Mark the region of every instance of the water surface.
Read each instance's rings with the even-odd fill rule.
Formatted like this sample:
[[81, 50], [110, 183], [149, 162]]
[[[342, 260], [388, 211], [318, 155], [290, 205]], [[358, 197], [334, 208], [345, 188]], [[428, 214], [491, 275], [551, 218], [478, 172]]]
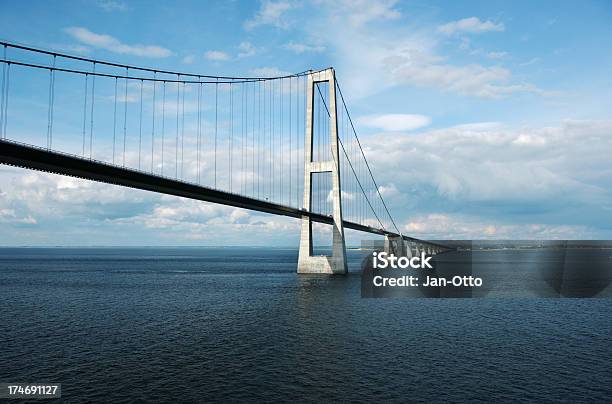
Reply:
[[573, 402], [602, 402], [612, 400], [612, 299], [361, 299], [359, 265], [364, 252], [348, 251], [351, 274], [345, 277], [296, 276], [297, 249], [222, 248], [162, 248], [23, 249], [5, 248], [0, 251], [0, 381], [15, 382], [52, 381], [62, 383], [62, 400], [72, 402], [109, 400], [218, 401], [232, 400], [471, 401], [547, 400]]

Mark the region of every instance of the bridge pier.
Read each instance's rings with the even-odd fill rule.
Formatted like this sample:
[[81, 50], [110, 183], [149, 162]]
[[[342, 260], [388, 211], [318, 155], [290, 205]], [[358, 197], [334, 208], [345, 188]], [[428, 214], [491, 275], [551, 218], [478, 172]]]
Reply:
[[385, 235], [384, 246], [384, 251], [389, 254], [393, 254], [398, 257], [402, 256], [406, 256], [407, 252], [407, 247], [406, 243], [403, 238], [404, 237], [398, 236], [394, 236], [396, 237]]
[[[335, 75], [335, 71], [331, 68], [323, 71], [308, 74], [307, 81], [307, 98], [305, 143], [304, 196], [304, 207], [305, 211], [311, 211], [312, 199], [312, 177], [314, 173], [322, 173], [327, 172], [331, 173], [332, 179], [333, 228], [332, 243], [332, 256], [313, 256], [312, 221], [309, 216], [302, 216], [302, 222], [297, 271], [300, 274], [347, 274], [347, 270], [345, 242], [341, 200], [340, 166], [338, 136]], [[329, 89], [329, 103], [328, 107], [329, 113], [331, 160], [323, 161], [313, 161], [313, 132], [315, 84], [321, 82], [327, 82]]]

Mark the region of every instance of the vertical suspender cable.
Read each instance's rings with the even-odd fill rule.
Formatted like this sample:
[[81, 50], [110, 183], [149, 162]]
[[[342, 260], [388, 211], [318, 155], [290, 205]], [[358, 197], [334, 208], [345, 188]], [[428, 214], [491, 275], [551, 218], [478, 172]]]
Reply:
[[270, 158], [269, 171], [272, 180], [270, 186], [270, 200], [274, 200], [276, 196], [276, 187], [275, 164], [275, 141], [277, 133], [276, 117], [275, 110], [276, 102], [277, 80], [270, 80], [270, 99], [269, 112], [270, 118], [269, 147]]
[[[303, 120], [301, 138], [302, 142], [305, 147], [306, 141], [306, 127], [305, 122], [306, 118], [305, 117], [306, 113], [307, 101], [307, 95], [308, 87], [307, 78], [304, 78], [303, 81], [302, 105], [303, 113]], [[305, 167], [301, 167], [300, 172], [301, 189], [305, 189], [305, 184], [304, 180], [305, 176], [305, 172], [304, 171]], [[305, 151], [303, 150], [300, 157], [300, 161], [305, 161]], [[304, 207], [304, 203], [302, 200], [302, 208]]]
[[161, 150], [161, 174], [163, 177], [164, 159], [164, 154], [165, 132], [165, 114], [166, 92], [166, 82], [164, 79], [163, 84], [162, 107], [162, 127]]
[[181, 122], [181, 166], [180, 175], [181, 179], [183, 179], [184, 173], [184, 144], [185, 122], [185, 83], [182, 83], [183, 90], [182, 93]]
[[[317, 104], [317, 140], [318, 148], [317, 157], [317, 161], [322, 161], [322, 157], [321, 144], [322, 144], [321, 133], [321, 100]], [[322, 213], [321, 208], [321, 174], [317, 173], [317, 191], [318, 199], [317, 197], [318, 209], [318, 213]], [[320, 86], [317, 82], [317, 89], [320, 95]]]
[[267, 135], [268, 139], [268, 143], [264, 142], [264, 151], [267, 147], [267, 151], [269, 155], [268, 164], [264, 167], [263, 171], [268, 173], [269, 199], [272, 200], [274, 196], [274, 179], [272, 166], [274, 157], [272, 147], [274, 135], [274, 118], [273, 114], [274, 108], [273, 109], [274, 86], [275, 80], [268, 81], [264, 81], [264, 89], [267, 82], [269, 89], [269, 98], [266, 102], [265, 91], [263, 100], [264, 112], [264, 123], [267, 116], [268, 120], [268, 129], [263, 129], [264, 136]]
[[127, 115], [128, 93], [128, 84], [129, 68], [126, 67], [125, 91], [124, 102], [124, 117], [123, 140], [123, 165], [125, 168], [126, 153], [126, 149], [127, 127]]
[[156, 72], [154, 72], [153, 89], [152, 117], [151, 146], [151, 174], [154, 170], [154, 155], [155, 135], [155, 127], [156, 105], [156, 87], [157, 81], [156, 76]]
[[[278, 127], [276, 123], [277, 118], [276, 113], [276, 104], [277, 90], [276, 79], [274, 82], [272, 104], [272, 120], [273, 126], [271, 142], [272, 155], [275, 156], [276, 148], [275, 144], [278, 133]], [[276, 179], [276, 166], [274, 158], [272, 161], [272, 183], [273, 199], [276, 195], [277, 182]]]
[[244, 82], [241, 85], [241, 166], [241, 170], [240, 192], [245, 195], [244, 186], [244, 166], [245, 166], [244, 162], [245, 140], [245, 123], [246, 119], [245, 102], [245, 91], [248, 87]]
[[288, 133], [289, 137], [289, 201], [288, 205], [291, 206], [292, 202], [292, 159], [293, 155], [292, 144], [292, 90], [293, 76], [289, 80], [289, 129]]
[[[327, 156], [327, 161], [332, 160], [331, 148], [332, 124], [331, 115], [327, 119], [327, 123], [325, 126], [326, 135], [326, 139], [325, 148]], [[325, 186], [326, 184], [325, 193], [325, 200], [327, 201], [327, 196], [331, 191], [331, 186], [332, 176], [329, 174], [325, 176]], [[328, 105], [330, 105], [330, 84], [328, 81], [328, 89], [325, 93], [326, 100]], [[331, 202], [327, 202], [326, 201], [327, 214], [331, 216]]]
[[[264, 123], [267, 116], [268, 120], [268, 130], [266, 131], [264, 126], [262, 133], [268, 136], [268, 145], [267, 143], [269, 158], [269, 164], [261, 168], [264, 173], [268, 170], [268, 177], [271, 178], [271, 183], [268, 179], [269, 191], [269, 200], [272, 200], [274, 196], [274, 178], [272, 169], [273, 153], [272, 145], [274, 134], [273, 105], [273, 100], [275, 84], [274, 79], [269, 81], [264, 81], [264, 90], [267, 82], [269, 85], [269, 104], [266, 104], [265, 91], [263, 100], [264, 110]], [[265, 141], [262, 146], [265, 150], [266, 145]]]
[[[283, 96], [284, 86], [284, 79], [281, 79], [280, 82], [280, 120], [279, 143], [279, 151], [282, 155], [284, 135], [284, 119], [283, 112], [284, 106], [283, 102], [284, 98]], [[279, 184], [279, 201], [283, 201], [283, 186], [282, 165], [282, 161], [280, 161]]]
[[141, 163], [142, 141], [142, 137], [143, 115], [143, 81], [141, 78], [140, 85], [140, 97], [139, 130], [139, 143], [138, 164], [138, 168], [140, 171], [141, 167]]
[[[272, 200], [273, 196], [273, 178], [271, 183], [269, 178], [272, 177], [271, 162], [272, 164], [273, 156], [271, 146], [273, 131], [272, 106], [271, 108], [273, 93], [273, 88], [274, 80], [263, 81], [263, 98], [262, 102], [263, 108], [263, 124], [261, 133], [263, 138], [261, 149], [265, 154], [267, 146], [269, 159], [262, 161], [262, 182], [268, 177], [267, 186], [268, 184], [268, 197], [265, 199]], [[270, 105], [266, 104], [266, 84], [268, 84]], [[266, 131], [266, 118], [268, 121], [268, 128]], [[265, 164], [267, 160], [270, 164]], [[265, 183], [261, 185], [264, 188]], [[269, 175], [265, 175], [266, 171]]]
[[85, 73], [85, 79], [84, 100], [83, 117], [82, 138], [82, 157], [85, 157], [85, 144], [86, 122], [87, 106], [88, 84], [88, 73]]
[[116, 134], [117, 102], [117, 93], [118, 79], [119, 78], [115, 77], [114, 90], [114, 100], [113, 121], [113, 150], [112, 148], [113, 157], [112, 155], [113, 160], [112, 160], [114, 165], [115, 161]]
[[0, 93], [0, 138], [4, 138], [4, 111], [5, 97], [6, 75], [7, 66], [6, 59], [7, 46], [6, 43], [3, 47], [3, 60], [2, 67], [3, 65], [2, 74], [2, 81]]
[[[282, 105], [283, 99], [282, 95], [283, 87], [283, 80], [282, 78], [278, 80], [279, 82], [277, 91], [274, 93], [278, 92], [278, 117], [277, 115], [276, 109], [274, 109], [275, 113], [275, 122], [279, 122], [274, 133], [273, 143], [272, 147], [274, 156], [277, 153], [281, 154], [282, 130]], [[277, 161], [279, 159], [275, 159], [273, 163], [273, 176], [275, 183], [275, 189], [277, 189], [277, 192], [275, 191], [276, 198], [279, 203], [282, 201], [282, 179], [281, 175], [276, 173], [277, 167], [278, 166]]]
[[47, 150], [51, 149], [52, 135], [53, 116], [54, 102], [54, 86], [56, 59], [56, 55], [53, 55], [53, 65], [51, 69], [50, 68], [49, 87], [48, 114], [48, 120], [47, 143]]
[[[262, 147], [261, 149], [262, 117], [262, 96], [265, 94], [262, 90], [262, 83], [260, 80], [258, 90], [258, 119], [257, 142], [257, 153], [260, 154]], [[261, 159], [257, 159], [257, 197], [260, 198], [260, 181], [261, 173], [260, 169], [261, 165]], [[264, 108], [263, 110], [265, 118], [265, 98], [263, 104]], [[264, 91], [265, 89], [265, 81], [264, 83]]]
[[299, 76], [296, 80], [296, 207], [300, 208], [300, 201], [299, 197], [300, 193], [300, 181], [299, 174], [301, 161], [300, 163], [299, 152], [300, 145], [299, 138], [300, 130], [299, 126], [300, 120], [300, 80]]
[[232, 182], [233, 166], [233, 89], [231, 81], [229, 85], [230, 105], [230, 128], [229, 145], [228, 150], [229, 148], [229, 188], [231, 193], [233, 190]]
[[252, 147], [251, 154], [252, 154], [251, 158], [252, 172], [252, 196], [255, 197], [255, 176], [254, 178], [255, 172], [255, 126], [256, 114], [255, 110], [256, 98], [255, 92], [256, 94], [256, 84], [254, 80], [253, 85], [253, 94], [252, 117], [252, 131], [251, 135], [252, 139], [251, 143]]
[[10, 75], [10, 70], [11, 66], [10, 61], [7, 66], [6, 75], [5, 95], [4, 98], [4, 113], [3, 128], [0, 128], [3, 134], [3, 138], [6, 139], [7, 137], [8, 110], [9, 103]]
[[[201, 105], [202, 89], [202, 85], [200, 82], [198, 85], [198, 95], [197, 106], [198, 110], [197, 117], [197, 157], [196, 155], [197, 163], [196, 167], [198, 171], [196, 172], [198, 185], [200, 182], [200, 162], [201, 140]], [[198, 81], [201, 81], [201, 78], [199, 76]]]
[[[267, 150], [267, 140], [266, 119], [267, 115], [266, 104], [266, 89], [267, 81], [260, 81], [258, 89], [259, 90], [257, 99], [258, 105], [258, 120], [257, 141], [256, 154], [258, 155], [257, 162], [257, 177], [258, 197], [268, 200], [269, 198], [266, 189], [266, 184], [269, 180], [269, 173], [267, 173], [267, 164], [268, 159]], [[260, 178], [263, 183], [260, 184]]]
[[218, 121], [218, 78], [217, 81], [215, 85], [215, 122], [214, 145], [214, 184], [215, 190], [217, 187], [217, 143]]
[[90, 135], [89, 154], [90, 160], [92, 159], [93, 151], [93, 134], [94, 116], [94, 112], [95, 90], [95, 81], [96, 73], [95, 75], [96, 68], [96, 64], [94, 61], [93, 66], [92, 84], [91, 97], [91, 101], [90, 124]]
[[271, 200], [274, 200], [276, 193], [275, 158], [275, 143], [277, 132], [276, 117], [275, 110], [276, 104], [277, 80], [271, 80], [270, 83], [271, 88], [270, 99], [270, 146], [269, 144], [271, 157], [270, 162], [270, 171], [272, 180], [271, 187]]
[[245, 119], [244, 120], [245, 125], [244, 144], [244, 166], [243, 173], [244, 191], [244, 195], [247, 195], [247, 183], [248, 157], [248, 147], [247, 149], [248, 143], [248, 111], [249, 113], [248, 102], [249, 98], [248, 97], [249, 87], [248, 83], [243, 84], [245, 93], [244, 97]]
[[276, 110], [277, 84], [277, 80], [273, 80], [269, 83], [271, 84], [270, 105], [270, 121], [271, 125], [270, 138], [270, 154], [272, 158], [270, 160], [270, 171], [272, 179], [271, 190], [271, 201], [276, 197], [276, 185], [275, 160], [276, 155], [275, 144], [278, 128], [276, 118]]
[[175, 152], [175, 179], [178, 179], [178, 154], [179, 132], [179, 116], [180, 110], [179, 106], [180, 96], [180, 73], [177, 77], [177, 88], [176, 111], [176, 129]]
[[[260, 83], [259, 88], [259, 115], [260, 119], [259, 124], [259, 129], [257, 137], [258, 141], [257, 153], [261, 154], [259, 157], [257, 164], [257, 170], [259, 173], [259, 159], [266, 163], [266, 155], [267, 149], [266, 136], [270, 137], [266, 128], [266, 87], [267, 81], [265, 81]], [[264, 182], [262, 187], [263, 191], [264, 199], [270, 199], [271, 192], [266, 194], [266, 184], [267, 182], [269, 187], [270, 175], [265, 175], [267, 168], [267, 164], [263, 164], [262, 170], [264, 173], [264, 177], [267, 181]], [[256, 186], [259, 188], [259, 179]], [[262, 136], [264, 140], [260, 139]], [[272, 157], [270, 154], [268, 158]], [[261, 144], [258, 142], [261, 140]], [[263, 92], [262, 89], [262, 84], [263, 86]]]

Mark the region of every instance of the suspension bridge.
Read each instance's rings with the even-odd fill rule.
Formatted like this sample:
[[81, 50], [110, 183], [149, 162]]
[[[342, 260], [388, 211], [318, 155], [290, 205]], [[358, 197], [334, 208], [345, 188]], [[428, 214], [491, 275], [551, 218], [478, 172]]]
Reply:
[[[366, 157], [333, 68], [271, 77], [233, 77], [204, 75], [133, 66], [69, 55], [2, 41], [2, 70], [0, 98], [0, 163], [273, 214], [298, 218], [302, 222], [298, 263], [298, 273], [347, 273], [344, 228], [385, 236], [385, 247], [402, 254], [438, 253], [447, 247], [401, 234], [389, 210]], [[332, 255], [314, 255], [313, 250], [313, 226], [317, 223], [332, 226]]]

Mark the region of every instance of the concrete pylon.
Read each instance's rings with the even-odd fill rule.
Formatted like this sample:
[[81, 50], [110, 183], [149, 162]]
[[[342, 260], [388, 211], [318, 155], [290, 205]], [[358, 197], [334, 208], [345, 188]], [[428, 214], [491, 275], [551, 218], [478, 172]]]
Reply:
[[[307, 92], [305, 146], [304, 193], [303, 206], [306, 211], [311, 211], [312, 175], [316, 173], [330, 172], [332, 177], [333, 230], [332, 241], [332, 256], [313, 256], [312, 222], [309, 216], [302, 216], [302, 222], [297, 273], [302, 274], [344, 274], [348, 273], [347, 266], [345, 242], [341, 199], [340, 166], [338, 136], [336, 94], [335, 71], [331, 68], [323, 71], [307, 74]], [[318, 82], [327, 82], [329, 87], [329, 97], [327, 106], [329, 111], [330, 137], [332, 160], [322, 161], [313, 161], [314, 109], [315, 86]]]

